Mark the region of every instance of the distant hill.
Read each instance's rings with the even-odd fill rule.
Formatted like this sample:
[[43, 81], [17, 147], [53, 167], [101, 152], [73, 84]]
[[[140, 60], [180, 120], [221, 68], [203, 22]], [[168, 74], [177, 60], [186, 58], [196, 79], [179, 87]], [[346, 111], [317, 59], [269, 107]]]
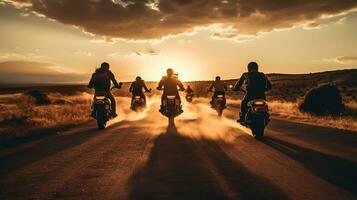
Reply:
[[[352, 69], [348, 70], [341, 70], [304, 74], [279, 74], [275, 73], [267, 75], [273, 84], [273, 89], [269, 92], [267, 94], [270, 99], [277, 99], [290, 101], [294, 101], [303, 97], [306, 92], [311, 88], [324, 83], [333, 83], [337, 85], [341, 91], [345, 100], [357, 100], [357, 69]], [[0, 84], [0, 94], [20, 92], [32, 89], [38, 89], [45, 92], [57, 92], [71, 94], [69, 93], [83, 92], [87, 92], [91, 93], [92, 91], [82, 84], [64, 85], [42, 85], [44, 84], [36, 85], [24, 85]], [[206, 88], [210, 85], [211, 81], [191, 81], [189, 82], [185, 82], [185, 85], [191, 85], [197, 96], [207, 97], [211, 95], [206, 92]], [[128, 91], [130, 84], [125, 82], [122, 90], [115, 90], [116, 95], [130, 96]], [[243, 95], [236, 92], [228, 91], [229, 95], [234, 98], [239, 98]], [[147, 85], [153, 89], [157, 87], [157, 82], [148, 82]], [[227, 84], [234, 85], [237, 79], [232, 79], [230, 80], [226, 80]], [[155, 93], [160, 94], [156, 90]]]
[[[279, 74], [275, 73], [271, 74], [267, 74], [267, 76], [271, 81], [273, 85], [273, 89], [269, 92], [267, 94], [270, 99], [281, 99], [289, 101], [294, 101], [298, 99], [303, 97], [308, 90], [318, 85], [326, 83], [332, 83], [337, 85], [342, 93], [342, 94], [346, 100], [357, 100], [357, 69], [350, 69], [348, 70], [341, 70], [321, 72], [316, 73], [302, 74]], [[185, 83], [191, 85], [198, 95], [203, 96], [207, 96], [206, 92], [206, 88], [210, 85], [211, 81], [194, 81]], [[232, 79], [225, 81], [229, 84], [234, 85], [237, 81], [237, 79]], [[228, 92], [231, 96], [236, 97], [242, 96], [242, 94], [237, 94], [237, 92]]]

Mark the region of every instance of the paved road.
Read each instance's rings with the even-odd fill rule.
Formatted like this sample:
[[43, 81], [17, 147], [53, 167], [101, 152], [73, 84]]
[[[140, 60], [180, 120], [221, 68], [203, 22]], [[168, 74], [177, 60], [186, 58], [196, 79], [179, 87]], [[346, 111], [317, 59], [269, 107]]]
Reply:
[[121, 120], [112, 121], [109, 127], [102, 131], [97, 130], [94, 123], [45, 138], [0, 150], [0, 199], [172, 199], [324, 199], [357, 199], [357, 132], [349, 132], [273, 119], [267, 128], [265, 141], [255, 141], [247, 130], [236, 124], [232, 119], [235, 110], [227, 110], [225, 117], [219, 118], [204, 104], [186, 105], [184, 114], [175, 120], [175, 124], [168, 124], [167, 120], [156, 112], [158, 104], [154, 102], [149, 109], [139, 115], [125, 110], [120, 113]]

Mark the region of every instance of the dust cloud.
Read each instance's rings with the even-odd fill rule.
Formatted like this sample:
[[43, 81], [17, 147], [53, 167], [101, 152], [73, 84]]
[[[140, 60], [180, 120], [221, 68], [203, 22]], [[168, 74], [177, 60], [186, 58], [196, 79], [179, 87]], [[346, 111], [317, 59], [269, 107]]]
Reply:
[[[184, 113], [179, 116], [175, 119], [175, 124], [178, 134], [197, 139], [222, 140], [226, 142], [232, 142], [239, 133], [251, 134], [250, 130], [240, 125], [236, 121], [225, 116], [218, 116], [215, 110], [210, 107], [209, 100], [204, 98], [198, 98], [194, 99], [193, 103], [187, 103], [182, 97], [183, 101], [182, 102]], [[131, 98], [127, 97], [117, 97], [117, 105], [118, 117], [108, 122], [108, 127], [123, 121], [134, 122], [135, 126], [144, 128], [148, 130], [164, 130], [168, 125], [168, 119], [158, 112], [160, 104], [160, 96], [156, 95], [151, 97], [147, 97], [147, 107], [139, 112], [131, 111], [130, 106]], [[163, 134], [165, 131], [161, 131]]]
[[152, 98], [147, 98], [147, 105], [143, 110], [136, 112], [130, 109], [131, 102], [131, 98], [127, 97], [118, 97], [120, 98], [116, 98], [117, 104], [117, 109], [118, 117], [108, 122], [108, 126], [110, 126], [119, 122], [124, 121], [136, 121], [141, 120], [145, 118], [147, 118], [149, 112], [153, 110], [153, 108], [154, 104], [158, 104], [159, 100], [159, 98], [158, 97]]
[[195, 99], [194, 104], [189, 104], [185, 102], [183, 105], [184, 113], [176, 119], [176, 126], [179, 133], [186, 136], [200, 139], [223, 140], [226, 142], [232, 142], [237, 134], [237, 133], [241, 133], [250, 134], [250, 130], [242, 126], [235, 121], [224, 116], [218, 116], [215, 110], [210, 107], [209, 100], [205, 99]]

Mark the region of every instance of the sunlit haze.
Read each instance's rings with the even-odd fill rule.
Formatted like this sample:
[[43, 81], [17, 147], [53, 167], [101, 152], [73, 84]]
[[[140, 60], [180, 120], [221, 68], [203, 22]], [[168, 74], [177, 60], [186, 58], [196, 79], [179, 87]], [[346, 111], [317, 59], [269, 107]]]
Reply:
[[331, 70], [357, 68], [357, 0], [339, 0], [293, 1], [229, 0], [204, 1], [162, 0], [133, 1], [117, 0], [89, 0], [85, 1], [61, 0], [56, 1], [46, 0], [1, 0], [0, 5], [0, 83], [85, 83], [92, 72], [104, 61], [109, 62], [112, 70], [120, 81], [129, 81], [139, 74], [144, 80], [154, 81], [160, 79], [168, 67], [172, 67], [182, 80], [209, 80], [220, 74], [224, 79], [237, 78], [245, 71], [247, 63], [254, 60], [260, 64], [261, 70], [267, 73], [306, 73]]

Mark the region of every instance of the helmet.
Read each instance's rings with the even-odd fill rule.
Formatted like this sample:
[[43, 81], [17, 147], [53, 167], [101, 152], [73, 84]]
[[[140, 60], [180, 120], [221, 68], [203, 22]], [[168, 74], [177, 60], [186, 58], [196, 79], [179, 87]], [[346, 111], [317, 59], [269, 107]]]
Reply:
[[216, 81], [221, 80], [221, 77], [220, 76], [216, 76], [215, 80], [218, 80]]
[[142, 80], [140, 76], [137, 76], [136, 79], [136, 81], [138, 81]]
[[109, 70], [110, 65], [106, 62], [103, 62], [101, 65], [101, 69], [105, 70]]
[[172, 68], [168, 68], [167, 70], [167, 74], [168, 76], [172, 76], [174, 74], [174, 70]]
[[248, 68], [248, 72], [254, 71], [258, 71], [258, 64], [255, 62], [250, 62], [247, 67]]

